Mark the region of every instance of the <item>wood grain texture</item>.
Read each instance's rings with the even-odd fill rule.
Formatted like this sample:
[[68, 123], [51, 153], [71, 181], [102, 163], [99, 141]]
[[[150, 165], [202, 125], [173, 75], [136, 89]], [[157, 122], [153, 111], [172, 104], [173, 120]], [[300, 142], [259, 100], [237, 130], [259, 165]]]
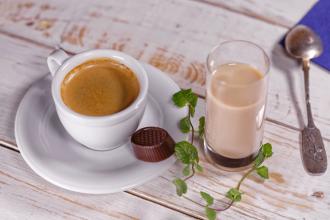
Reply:
[[[306, 174], [302, 165], [300, 157], [300, 133], [296, 131], [270, 122], [266, 122], [264, 142], [269, 142], [273, 144], [274, 156], [265, 163], [269, 166], [270, 172], [270, 179], [264, 183], [257, 176], [253, 176], [246, 181], [241, 189], [245, 192], [243, 202], [236, 204], [232, 209], [222, 213], [218, 216], [223, 219], [328, 219], [330, 215], [329, 211], [330, 207], [330, 191], [327, 186], [330, 180], [330, 174], [328, 171], [324, 176], [312, 177]], [[199, 191], [205, 191], [222, 200], [226, 191], [237, 183], [243, 173], [230, 173], [222, 171], [211, 164], [206, 160], [202, 152], [200, 152], [202, 164], [204, 168], [204, 173], [198, 175], [189, 182], [190, 190], [188, 194], [189, 198], [202, 202], [199, 197]], [[202, 208], [189, 202], [183, 198], [173, 197], [173, 188], [170, 182], [174, 176], [180, 176], [182, 167], [177, 164], [166, 174], [135, 189], [129, 190], [142, 197], [150, 197], [159, 200], [166, 201], [174, 207], [179, 207], [188, 209], [190, 213], [196, 213], [196, 216], [202, 212]], [[194, 121], [195, 125], [200, 115], [204, 115], [204, 100], [200, 100], [197, 107], [196, 117]], [[315, 192], [323, 192], [323, 198], [315, 197]], [[327, 140], [324, 145], [329, 146], [329, 142]]]
[[38, 48], [23, 41], [19, 41], [6, 37], [0, 36], [0, 61], [3, 68], [0, 73], [1, 80], [0, 81], [0, 101], [1, 105], [0, 112], [0, 139], [8, 142], [15, 143], [14, 138], [14, 122], [17, 109], [19, 103], [26, 91], [34, 81], [49, 73], [46, 66], [46, 57], [50, 50], [39, 47]]
[[[330, 193], [327, 185], [330, 180], [329, 172], [319, 178], [306, 175], [301, 164], [299, 153], [300, 139], [298, 129], [303, 126], [302, 116], [304, 113], [300, 71], [297, 63], [286, 57], [281, 47], [276, 44], [290, 26], [314, 1], [291, 1], [290, 6], [282, 1], [236, 1], [208, 0], [208, 3], [185, 0], [158, 1], [154, 0], [140, 1], [104, 1], [98, 0], [91, 2], [74, 0], [70, 1], [14, 0], [0, 0], [0, 60], [1, 64], [0, 79], [0, 143], [10, 143], [11, 147], [16, 148], [13, 131], [15, 114], [18, 104], [28, 87], [36, 80], [48, 72], [45, 61], [47, 55], [56, 44], [74, 53], [89, 48], [111, 48], [128, 53], [165, 71], [183, 88], [191, 87], [199, 94], [204, 94], [205, 72], [204, 60], [211, 47], [221, 41], [237, 38], [254, 41], [261, 45], [271, 57], [272, 63], [268, 107], [269, 112], [266, 124], [265, 141], [270, 141], [274, 146], [275, 155], [268, 163], [271, 170], [271, 180], [264, 184], [255, 176], [248, 179], [242, 190], [246, 193], [242, 202], [236, 205], [230, 210], [219, 215], [224, 219], [329, 219]], [[104, 196], [86, 196], [61, 190], [47, 183], [32, 173], [17, 153], [0, 147], [0, 171], [9, 175], [0, 175], [0, 207], [6, 207], [10, 212], [1, 212], [0, 218], [27, 218], [34, 219], [38, 216], [45, 217], [47, 213], [55, 219], [62, 218], [76, 219], [93, 217], [101, 219], [113, 218], [106, 215], [113, 212], [121, 218], [158, 219], [153, 209], [166, 219], [181, 219], [186, 217], [155, 204], [149, 204], [147, 200], [199, 218], [204, 218], [203, 209], [184, 199], [176, 197], [171, 181], [173, 177], [180, 174], [180, 165], [176, 164], [164, 175], [126, 193]], [[311, 72], [311, 98], [315, 120], [326, 139], [325, 143], [327, 148], [330, 138], [330, 116], [328, 112], [330, 105], [330, 98], [327, 91], [330, 83], [330, 76], [322, 69], [313, 64]], [[199, 200], [198, 192], [202, 190], [211, 193], [217, 198], [222, 198], [227, 189], [235, 185], [240, 177], [239, 173], [225, 173], [208, 163], [203, 156], [201, 161], [206, 171], [190, 181], [189, 198]], [[204, 114], [202, 99], [198, 105], [198, 115]], [[124, 211], [126, 203], [130, 207], [128, 212]], [[95, 210], [88, 207], [95, 208], [96, 204], [100, 207]], [[115, 199], [119, 199], [118, 205], [114, 203]]]
[[70, 192], [49, 184], [38, 176], [31, 170], [27, 166], [19, 154], [11, 150], [0, 147], [0, 204], [1, 210], [0, 215], [0, 219], [6, 220], [25, 219], [31, 219], [35, 220], [47, 219], [51, 220], [60, 219], [85, 220], [116, 219], [160, 219], [164, 220], [187, 219], [191, 219], [191, 217], [137, 197], [123, 192], [114, 194], [94, 196]]
[[[61, 0], [44, 2], [40, 0], [22, 1], [5, 1], [1, 4], [3, 9], [1, 20], [0, 32], [13, 37], [23, 38], [31, 47], [42, 46], [49, 49], [57, 44], [72, 52], [77, 52], [90, 48], [110, 48], [123, 51], [134, 56], [138, 59], [151, 64], [166, 72], [183, 88], [192, 87], [194, 91], [202, 95], [204, 94], [205, 74], [205, 58], [208, 52], [213, 46], [222, 41], [239, 38], [256, 42], [264, 48], [269, 55], [272, 61], [268, 107], [268, 116], [269, 120], [300, 130], [304, 125], [303, 117], [305, 108], [303, 100], [301, 77], [301, 71], [296, 62], [286, 56], [283, 50], [277, 43], [288, 29], [279, 26], [267, 23], [251, 17], [208, 4], [186, 0], [159, 1], [149, 0], [141, 2], [123, 1], [104, 1], [82, 2]], [[330, 98], [327, 94], [326, 89], [330, 79], [325, 71], [318, 66], [312, 65], [311, 72], [311, 101], [315, 120], [324, 137], [330, 139], [330, 116], [327, 112], [330, 106]], [[266, 3], [259, 2], [257, 8], [262, 8], [273, 10]], [[310, 7], [313, 1], [308, 1], [299, 8]], [[283, 1], [276, 6], [284, 5]], [[297, 5], [297, 1], [292, 1]]]
[[[326, 217], [327, 213], [324, 212], [328, 207], [327, 199], [329, 194], [324, 184], [329, 181], [329, 175], [324, 176], [316, 179], [310, 177], [305, 174], [302, 168], [299, 156], [299, 132], [273, 123], [267, 122], [266, 131], [266, 136], [267, 140], [274, 144], [275, 155], [281, 155], [272, 160], [270, 165], [273, 173], [274, 181], [270, 181], [270, 188], [263, 185], [253, 183], [260, 181], [256, 178], [252, 179], [243, 189], [248, 195], [244, 201], [235, 208], [227, 212], [220, 214], [225, 218], [235, 219], [248, 218], [252, 219], [275, 218], [300, 218], [298, 217], [314, 218], [315, 216]], [[2, 75], [5, 79], [12, 75], [15, 80], [9, 81], [5, 80], [1, 81], [2, 88], [8, 88], [6, 93], [2, 93], [1, 101], [7, 105], [2, 105], [0, 117], [2, 121], [1, 126], [1, 135], [9, 141], [14, 143], [13, 128], [14, 112], [16, 111], [17, 105], [27, 87], [47, 71], [44, 64], [40, 64], [42, 56], [48, 53], [48, 49], [38, 49], [33, 45], [3, 36], [0, 36], [0, 40], [6, 40], [5, 43], [0, 45], [12, 45], [5, 52], [7, 59], [1, 58], [3, 65], [9, 67], [14, 67], [15, 71], [11, 71], [6, 75]], [[168, 172], [159, 178], [152, 181], [136, 189], [129, 190], [129, 193], [154, 202], [170, 207], [184, 213], [186, 213], [200, 218], [204, 217], [202, 209], [183, 199], [176, 197], [171, 181], [174, 176], [179, 174], [180, 166], [176, 165]], [[203, 160], [203, 164], [206, 168], [205, 174], [199, 176], [191, 182], [192, 192], [188, 195], [193, 198], [198, 198], [198, 190], [203, 190], [215, 194], [216, 198], [221, 198], [227, 189], [235, 184], [239, 178], [239, 174], [230, 174], [224, 173]], [[10, 56], [10, 51], [30, 51], [25, 54], [15, 56], [23, 60], [29, 58], [28, 63], [24, 63], [17, 66]], [[197, 117], [204, 114], [204, 102], [202, 99], [198, 106], [196, 119]], [[315, 199], [312, 194], [321, 191], [325, 195], [323, 199]], [[27, 169], [24, 164], [20, 169]], [[21, 74], [23, 78], [21, 80], [19, 75], [15, 74]], [[13, 143], [12, 147], [17, 147]], [[307, 207], [313, 207], [313, 210]], [[326, 145], [330, 144], [326, 141]], [[282, 185], [285, 182], [289, 183]]]
[[[324, 176], [316, 177], [312, 177], [306, 174], [302, 166], [299, 153], [300, 141], [299, 132], [270, 122], [266, 122], [264, 141], [272, 143], [274, 150], [274, 155], [270, 160], [266, 162], [270, 170], [270, 180], [263, 183], [259, 177], [253, 176], [246, 181], [243, 185], [244, 197], [242, 202], [235, 204], [233, 208], [220, 214], [220, 219], [326, 219], [330, 217], [329, 208], [330, 210], [330, 191], [328, 185], [330, 178], [329, 171]], [[174, 187], [171, 182], [174, 177], [181, 175], [182, 166], [177, 163], [168, 171], [161, 176], [139, 187], [126, 191], [130, 194], [190, 215], [199, 218], [204, 218], [204, 209], [187, 200], [176, 196]], [[189, 181], [189, 190], [188, 197], [197, 201], [202, 202], [199, 196], [199, 191], [205, 191], [211, 194], [216, 198], [222, 200], [226, 191], [237, 183], [242, 173], [229, 173], [222, 171], [211, 164], [206, 159], [201, 151], [201, 163], [204, 168], [204, 172], [198, 175]], [[82, 200], [94, 203], [107, 204], [109, 197], [97, 196], [92, 196], [76, 197], [76, 193], [69, 193], [78, 201]], [[6, 166], [14, 166], [18, 170], [30, 170], [23, 162], [17, 163], [11, 158]], [[204, 100], [200, 100], [197, 107], [196, 117], [194, 123], [199, 116], [204, 114]], [[42, 179], [37, 178], [32, 185], [40, 183], [46, 188], [44, 191], [51, 191], [54, 187], [50, 184], [45, 183]], [[23, 175], [17, 171], [11, 169], [10, 173], [17, 178]], [[66, 191], [62, 190], [58, 193], [62, 196], [67, 196]], [[314, 196], [319, 193], [323, 194], [323, 198]], [[325, 142], [327, 147], [330, 142]], [[28, 182], [29, 176], [25, 177]], [[223, 203], [218, 202], [219, 206]], [[1, 158], [1, 161], [7, 161]]]
[[243, 1], [237, 0], [233, 0], [229, 1], [225, 0], [198, 0], [201, 2], [213, 5], [213, 6], [223, 8], [255, 18], [273, 24], [289, 28], [294, 25], [297, 21], [301, 19], [304, 14], [318, 1], [316, 0], [306, 0], [302, 2], [301, 0], [292, 0], [288, 1], [280, 0], [276, 1], [272, 0], [261, 0], [263, 1], [255, 0]]

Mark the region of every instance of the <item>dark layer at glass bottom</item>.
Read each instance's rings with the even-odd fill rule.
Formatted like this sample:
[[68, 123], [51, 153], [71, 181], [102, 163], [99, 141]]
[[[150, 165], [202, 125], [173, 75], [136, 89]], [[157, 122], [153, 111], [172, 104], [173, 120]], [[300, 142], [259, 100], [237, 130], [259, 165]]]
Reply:
[[229, 168], [239, 168], [247, 166], [251, 164], [255, 159], [258, 151], [246, 157], [237, 159], [231, 158], [226, 157], [214, 152], [213, 152], [212, 148], [209, 147], [205, 141], [204, 143], [204, 147], [205, 153], [207, 153], [210, 158], [211, 159], [216, 163], [221, 166]]

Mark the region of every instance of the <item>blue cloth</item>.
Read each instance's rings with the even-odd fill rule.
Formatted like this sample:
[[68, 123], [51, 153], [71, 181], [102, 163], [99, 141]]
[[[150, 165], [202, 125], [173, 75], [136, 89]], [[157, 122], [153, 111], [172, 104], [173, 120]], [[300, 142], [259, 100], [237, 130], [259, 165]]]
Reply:
[[319, 35], [322, 40], [324, 48], [324, 50], [321, 56], [317, 58], [313, 59], [313, 62], [323, 67], [328, 70], [330, 70], [330, 0], [319, 0], [313, 7], [302, 19], [299, 23], [305, 25], [309, 27], [315, 32]]

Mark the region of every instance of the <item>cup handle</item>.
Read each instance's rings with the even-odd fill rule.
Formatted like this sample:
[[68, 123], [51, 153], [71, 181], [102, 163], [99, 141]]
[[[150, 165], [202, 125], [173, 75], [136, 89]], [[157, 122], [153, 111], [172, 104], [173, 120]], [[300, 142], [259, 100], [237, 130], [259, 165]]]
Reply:
[[69, 58], [70, 56], [62, 50], [60, 49], [55, 49], [47, 58], [47, 64], [49, 69], [52, 76], [54, 76], [56, 72], [62, 64], [63, 64], [65, 60]]

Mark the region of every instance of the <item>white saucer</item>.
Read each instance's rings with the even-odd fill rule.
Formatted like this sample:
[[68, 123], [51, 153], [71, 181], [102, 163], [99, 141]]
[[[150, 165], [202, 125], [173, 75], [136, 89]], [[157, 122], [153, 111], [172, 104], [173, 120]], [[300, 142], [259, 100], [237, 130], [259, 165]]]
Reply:
[[[136, 159], [129, 143], [116, 149], [108, 151], [94, 151], [83, 146], [72, 139], [62, 126], [57, 116], [50, 92], [51, 77], [49, 75], [33, 84], [22, 100], [19, 106], [16, 117], [15, 126], [15, 135], [17, 144], [24, 159], [31, 168], [40, 176], [52, 183], [63, 188], [74, 191], [83, 193], [100, 194], [117, 192], [140, 185], [147, 181], [160, 175], [170, 167], [175, 161], [174, 155], [163, 161], [156, 163], [149, 163], [140, 161]], [[186, 140], [186, 135], [182, 134], [178, 128], [178, 123], [180, 119], [186, 115], [186, 109], [178, 109], [172, 104], [171, 95], [180, 89], [176, 83], [163, 73], [150, 65], [143, 64], [148, 74], [150, 84], [147, 107], [139, 127], [152, 126], [158, 126], [166, 129], [175, 141]]]

